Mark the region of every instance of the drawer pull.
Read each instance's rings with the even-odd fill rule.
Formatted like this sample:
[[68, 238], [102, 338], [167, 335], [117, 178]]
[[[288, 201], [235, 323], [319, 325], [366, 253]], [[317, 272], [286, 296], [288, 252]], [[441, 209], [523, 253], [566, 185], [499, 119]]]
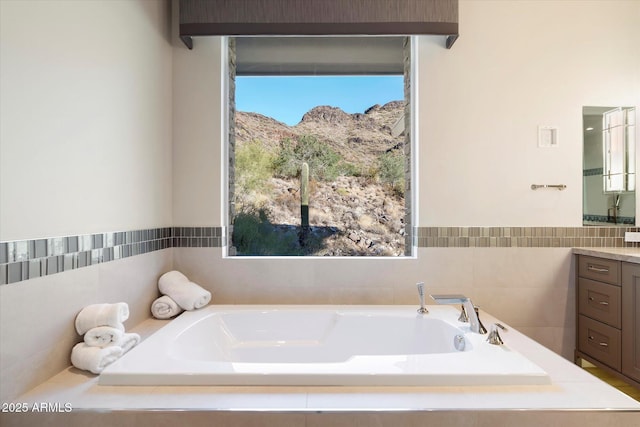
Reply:
[[[599, 301], [598, 304], [600, 305], [607, 306], [610, 304], [606, 301]], [[594, 301], [594, 298], [592, 297], [588, 297], [589, 302], [590, 301]]]
[[587, 269], [591, 271], [594, 271], [600, 273], [608, 273], [610, 269], [606, 268], [602, 268], [596, 267], [592, 265], [588, 265]]
[[[608, 347], [608, 343], [602, 342], [598, 343], [600, 345], [598, 346], [604, 347]], [[595, 340], [596, 339], [592, 336], [590, 336], [587, 338], [591, 341]]]

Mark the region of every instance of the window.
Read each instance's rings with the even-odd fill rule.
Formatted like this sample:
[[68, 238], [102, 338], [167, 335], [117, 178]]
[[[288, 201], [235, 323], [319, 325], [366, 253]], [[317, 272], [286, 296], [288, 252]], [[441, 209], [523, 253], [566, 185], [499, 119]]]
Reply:
[[603, 113], [603, 127], [604, 189], [605, 192], [612, 192], [635, 191], [635, 154], [634, 131], [635, 109], [619, 107]]
[[406, 256], [412, 254], [411, 187], [411, 147], [409, 87], [410, 43], [406, 37], [243, 37], [229, 40], [229, 145], [228, 219], [230, 226], [228, 256]]

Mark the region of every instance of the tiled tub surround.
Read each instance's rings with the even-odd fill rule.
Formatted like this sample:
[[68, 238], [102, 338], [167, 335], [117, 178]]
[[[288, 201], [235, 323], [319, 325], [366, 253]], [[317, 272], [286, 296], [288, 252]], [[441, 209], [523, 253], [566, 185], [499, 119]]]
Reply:
[[[415, 281], [425, 280], [430, 293], [446, 293], [452, 290], [472, 296], [476, 304], [508, 322], [522, 332], [570, 360], [572, 356], [574, 319], [571, 247], [546, 247], [540, 239], [530, 242], [540, 247], [452, 246], [465, 227], [421, 228], [415, 234], [436, 233], [451, 246], [435, 246], [438, 241], [426, 240], [420, 242], [416, 258], [388, 259], [243, 259], [227, 260], [223, 258], [221, 227], [171, 227], [169, 236], [155, 234], [167, 240], [168, 250], [157, 250], [108, 262], [98, 256], [99, 263], [0, 286], [2, 347], [0, 387], [3, 399], [14, 399], [69, 365], [69, 349], [80, 339], [73, 330], [73, 318], [82, 307], [90, 303], [127, 301], [132, 314], [126, 325], [128, 329], [150, 317], [149, 305], [157, 295], [157, 277], [170, 269], [178, 269], [213, 293], [214, 304], [412, 304], [416, 302]], [[565, 228], [566, 233], [572, 232], [598, 242], [609, 238], [622, 245], [624, 231], [637, 229]], [[498, 229], [469, 227], [468, 231], [473, 239], [493, 238]], [[616, 233], [614, 237], [595, 237], [605, 232]], [[8, 250], [4, 255], [9, 260]]]
[[0, 285], [13, 283], [129, 257], [173, 247], [220, 247], [222, 243], [222, 227], [165, 227], [122, 232], [111, 232], [6, 242], [0, 242]]
[[369, 304], [373, 305], [418, 304], [416, 282], [424, 280], [427, 294], [459, 293], [470, 296], [481, 309], [501, 318], [519, 330], [567, 359], [572, 360], [574, 345], [574, 296], [572, 248], [547, 248], [453, 247], [443, 248], [417, 248], [416, 258], [297, 258], [293, 260], [287, 258], [253, 257], [224, 259], [222, 248], [172, 248], [174, 267], [211, 292], [213, 304]]
[[[15, 400], [29, 405], [47, 403], [72, 406], [71, 413], [1, 414], [10, 425], [60, 424], [74, 421], [78, 426], [90, 422], [95, 425], [113, 425], [118, 422], [128, 425], [147, 426], [177, 422], [198, 426], [218, 423], [225, 425], [304, 426], [338, 425], [387, 425], [420, 426], [424, 425], [473, 426], [517, 425], [526, 427], [547, 424], [571, 427], [595, 425], [633, 425], [640, 415], [640, 404], [550, 351], [540, 346], [506, 324], [509, 330], [501, 334], [508, 345], [525, 355], [550, 374], [552, 385], [522, 386], [427, 387], [390, 387], [200, 386], [163, 386], [147, 387], [99, 386], [97, 377], [85, 375], [70, 367]], [[165, 325], [165, 321], [149, 319], [133, 329], [145, 338]], [[498, 320], [485, 313], [486, 323], [492, 323]]]
[[[214, 303], [416, 304], [415, 280], [424, 279], [430, 293], [460, 292], [472, 296], [477, 304], [523, 333], [570, 360], [573, 349], [572, 264], [571, 248], [436, 248], [418, 248], [418, 259], [316, 259], [310, 260], [262, 259], [224, 260], [221, 248], [177, 247], [0, 287], [3, 327], [2, 387], [4, 396], [14, 400], [73, 402], [74, 410], [71, 414], [7, 414], [16, 425], [32, 425], [52, 419], [59, 423], [76, 420], [79, 425], [88, 421], [112, 425], [119, 420], [139, 425], [169, 420], [188, 421], [190, 425], [208, 425], [215, 420], [235, 426], [245, 420], [268, 425], [353, 425], [358, 423], [388, 425], [423, 425], [426, 419], [448, 425], [499, 425], [506, 420], [525, 426], [536, 425], [542, 419], [568, 426], [587, 425], [597, 419], [620, 425], [629, 425], [639, 414], [610, 411], [531, 412], [445, 409], [435, 411], [420, 409], [440, 405], [479, 405], [505, 401], [516, 391], [521, 398], [536, 398], [542, 394], [575, 393], [575, 399], [583, 404], [585, 391], [598, 393], [603, 385], [586, 374], [575, 381], [562, 376], [561, 391], [555, 383], [552, 390], [512, 390], [502, 393], [494, 389], [478, 389], [472, 394], [461, 388], [411, 389], [350, 388], [337, 390], [333, 388], [300, 389], [287, 387], [265, 388], [230, 387], [138, 388], [113, 389], [94, 386], [96, 379], [68, 368], [69, 349], [78, 338], [72, 330], [73, 314], [89, 302], [126, 300], [133, 311], [126, 328], [147, 334], [146, 328], [156, 329], [167, 322], [148, 318], [148, 305], [157, 295], [156, 277], [162, 272], [175, 268], [213, 292]], [[124, 402], [130, 407], [148, 407], [149, 402], [166, 409], [156, 412], [125, 410]], [[102, 412], [82, 409], [93, 405], [112, 409]], [[177, 407], [188, 408], [189, 412], [172, 411]], [[59, 367], [54, 372], [46, 371], [51, 365]], [[317, 407], [318, 413], [301, 408]], [[554, 355], [550, 350], [536, 356]]]
[[41, 383], [70, 365], [70, 352], [72, 347], [83, 339], [74, 329], [74, 320], [78, 312], [88, 304], [126, 302], [130, 310], [130, 315], [124, 326], [127, 331], [149, 318], [151, 302], [159, 296], [157, 281], [161, 274], [173, 268], [173, 249], [169, 248], [76, 269], [0, 286], [0, 401], [7, 402]]

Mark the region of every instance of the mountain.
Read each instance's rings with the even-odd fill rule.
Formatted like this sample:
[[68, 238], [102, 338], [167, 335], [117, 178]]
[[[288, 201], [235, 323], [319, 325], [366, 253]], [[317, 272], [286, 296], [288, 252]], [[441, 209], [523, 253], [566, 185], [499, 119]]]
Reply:
[[259, 140], [266, 146], [274, 148], [279, 146], [281, 140], [285, 138], [293, 139], [297, 136], [306, 135], [313, 135], [328, 145], [350, 162], [357, 162], [368, 165], [377, 159], [379, 155], [385, 152], [402, 146], [404, 135], [394, 137], [391, 133], [392, 126], [404, 113], [404, 101], [393, 101], [381, 106], [377, 104], [369, 108], [362, 113], [347, 113], [337, 107], [325, 106], [319, 106], [315, 107], [304, 114], [300, 122], [294, 126], [289, 126], [272, 118], [257, 113], [236, 111], [236, 144], [241, 145], [252, 140]]

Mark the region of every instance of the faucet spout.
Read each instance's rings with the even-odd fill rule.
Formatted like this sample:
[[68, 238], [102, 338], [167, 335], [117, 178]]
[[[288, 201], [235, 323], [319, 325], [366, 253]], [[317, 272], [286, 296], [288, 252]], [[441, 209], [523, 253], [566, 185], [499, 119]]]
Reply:
[[471, 331], [480, 334], [486, 333], [486, 329], [482, 326], [478, 316], [478, 314], [470, 298], [463, 295], [454, 294], [452, 295], [430, 295], [433, 300], [440, 304], [462, 304], [469, 320]]
[[478, 315], [472, 302], [470, 298], [466, 298], [462, 303], [463, 307], [464, 306], [468, 316], [471, 330], [476, 333], [481, 334], [482, 332]]

